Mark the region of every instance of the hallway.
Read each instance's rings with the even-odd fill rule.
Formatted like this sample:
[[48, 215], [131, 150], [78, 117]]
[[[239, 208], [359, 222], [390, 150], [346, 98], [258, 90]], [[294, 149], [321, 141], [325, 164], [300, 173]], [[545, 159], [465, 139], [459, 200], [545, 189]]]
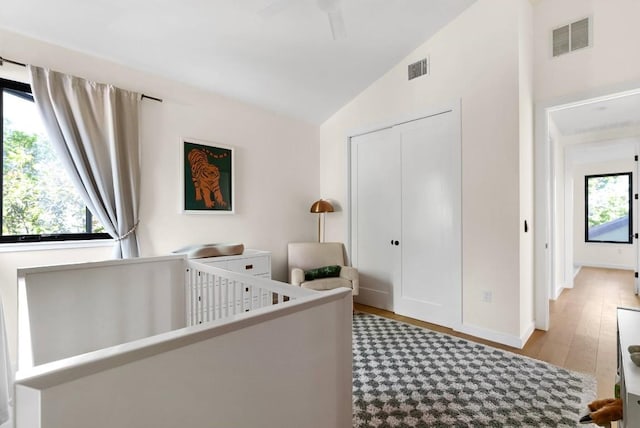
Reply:
[[583, 267], [575, 278], [573, 289], [564, 289], [557, 301], [550, 301], [550, 317], [551, 327], [548, 332], [535, 331], [523, 350], [523, 354], [569, 369], [595, 375], [598, 382], [598, 398], [612, 397], [617, 365], [616, 356], [616, 310], [617, 306], [628, 307], [640, 307], [640, 299], [634, 293], [634, 277], [632, 271]]

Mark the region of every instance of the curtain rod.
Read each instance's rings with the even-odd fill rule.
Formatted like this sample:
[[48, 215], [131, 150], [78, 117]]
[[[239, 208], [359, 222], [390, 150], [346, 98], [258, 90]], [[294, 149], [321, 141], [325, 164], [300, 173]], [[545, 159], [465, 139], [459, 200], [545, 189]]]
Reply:
[[6, 58], [0, 57], [0, 66], [3, 65], [3, 62], [7, 62], [12, 64], [24, 67], [26, 67], [26, 64], [11, 60]]
[[[5, 62], [24, 67], [28, 66], [24, 63], [19, 62], [9, 59], [0, 56], [0, 66], [2, 66], [4, 61]], [[147, 95], [143, 93], [142, 95], [141, 93], [141, 99], [145, 99], [146, 98], [152, 100], [157, 101], [162, 103], [164, 101], [162, 99], [155, 97]]]

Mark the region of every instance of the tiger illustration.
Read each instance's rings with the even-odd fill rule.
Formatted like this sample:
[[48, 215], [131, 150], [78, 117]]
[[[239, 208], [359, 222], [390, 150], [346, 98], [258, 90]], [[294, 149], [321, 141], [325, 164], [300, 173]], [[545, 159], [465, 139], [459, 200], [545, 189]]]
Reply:
[[[205, 206], [212, 209], [216, 203], [222, 207], [226, 207], [227, 203], [223, 198], [219, 185], [220, 173], [217, 166], [208, 162], [207, 154], [204, 150], [198, 149], [192, 149], [188, 155], [188, 160], [190, 164], [192, 179], [195, 191], [195, 199], [198, 201], [204, 199]], [[212, 155], [216, 158], [222, 158], [227, 156], [227, 154], [222, 155]], [[215, 199], [215, 204], [211, 197], [212, 192]]]

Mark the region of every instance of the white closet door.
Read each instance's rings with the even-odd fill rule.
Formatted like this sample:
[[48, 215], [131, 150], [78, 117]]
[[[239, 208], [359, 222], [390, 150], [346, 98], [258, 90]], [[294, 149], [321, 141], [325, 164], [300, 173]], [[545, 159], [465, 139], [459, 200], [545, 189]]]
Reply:
[[394, 311], [399, 314], [450, 327], [457, 327], [461, 322], [461, 185], [460, 120], [458, 111], [450, 111], [394, 127], [400, 136], [402, 159], [402, 237], [400, 245], [402, 252], [402, 281], [396, 282], [394, 290]]
[[351, 138], [351, 197], [352, 263], [359, 269], [360, 281], [360, 294], [356, 298], [356, 302], [393, 311], [393, 284], [399, 281], [400, 258], [400, 247], [391, 243], [400, 240], [400, 155], [398, 134], [390, 128], [356, 137]]

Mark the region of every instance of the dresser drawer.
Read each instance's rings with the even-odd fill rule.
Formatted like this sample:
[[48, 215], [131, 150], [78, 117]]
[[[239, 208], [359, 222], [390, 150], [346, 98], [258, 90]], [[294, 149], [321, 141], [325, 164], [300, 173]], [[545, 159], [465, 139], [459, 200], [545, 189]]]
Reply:
[[253, 257], [245, 258], [234, 260], [228, 260], [226, 269], [231, 271], [253, 275], [257, 275], [261, 274], [270, 273], [270, 258], [262, 256], [260, 257]]

